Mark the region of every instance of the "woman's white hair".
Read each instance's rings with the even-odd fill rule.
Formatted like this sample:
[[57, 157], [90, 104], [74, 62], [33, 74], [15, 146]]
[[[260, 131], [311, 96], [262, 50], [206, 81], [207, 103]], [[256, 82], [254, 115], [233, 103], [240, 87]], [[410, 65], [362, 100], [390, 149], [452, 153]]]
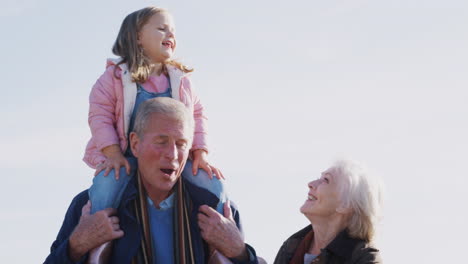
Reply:
[[382, 184], [380, 179], [368, 173], [367, 169], [363, 166], [355, 161], [347, 159], [340, 159], [335, 162], [331, 168], [332, 173], [335, 175], [340, 189], [341, 199], [344, 207], [351, 209], [351, 213], [348, 225], [348, 231], [351, 236], [365, 240], [370, 242], [374, 237], [377, 223], [380, 219], [382, 206]]

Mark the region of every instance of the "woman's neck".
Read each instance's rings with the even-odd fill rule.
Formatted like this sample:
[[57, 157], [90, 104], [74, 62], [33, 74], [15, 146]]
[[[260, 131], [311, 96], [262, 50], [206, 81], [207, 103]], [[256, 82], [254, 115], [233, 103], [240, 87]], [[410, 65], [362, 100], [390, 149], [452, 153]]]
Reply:
[[313, 228], [314, 235], [313, 240], [308, 251], [309, 254], [319, 255], [322, 249], [332, 242], [341, 231], [345, 229], [347, 225], [345, 219], [339, 216], [331, 218], [323, 219], [314, 219], [314, 221], [311, 221]]

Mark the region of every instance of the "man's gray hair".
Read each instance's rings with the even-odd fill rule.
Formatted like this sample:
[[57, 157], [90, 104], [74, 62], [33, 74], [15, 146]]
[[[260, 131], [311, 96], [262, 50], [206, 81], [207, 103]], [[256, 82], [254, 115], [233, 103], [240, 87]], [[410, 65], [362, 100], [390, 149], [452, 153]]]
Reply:
[[143, 137], [144, 133], [150, 119], [153, 114], [159, 114], [164, 115], [186, 123], [190, 136], [190, 140], [194, 139], [193, 138], [194, 132], [194, 120], [193, 115], [189, 109], [182, 103], [174, 99], [166, 97], [159, 97], [157, 98], [149, 99], [139, 105], [139, 108], [136, 115], [133, 130], [140, 138]]
[[380, 179], [374, 175], [369, 174], [366, 168], [362, 165], [354, 161], [347, 159], [342, 159], [335, 162], [330, 171], [335, 175], [340, 191], [343, 206], [352, 210], [348, 225], [348, 231], [350, 235], [370, 242], [374, 237], [377, 224], [381, 217], [382, 201], [382, 183]]

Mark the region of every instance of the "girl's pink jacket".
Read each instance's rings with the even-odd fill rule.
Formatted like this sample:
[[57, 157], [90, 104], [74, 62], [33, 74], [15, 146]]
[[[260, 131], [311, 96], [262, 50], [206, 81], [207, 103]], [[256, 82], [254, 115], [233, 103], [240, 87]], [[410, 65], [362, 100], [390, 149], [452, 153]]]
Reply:
[[[136, 83], [132, 82], [130, 74], [125, 64], [116, 66], [119, 60], [113, 60], [111, 59], [107, 61], [107, 69], [97, 81], [93, 87], [89, 98], [90, 104], [88, 120], [92, 136], [87, 145], [83, 160], [92, 168], [105, 161], [106, 158], [101, 151], [105, 147], [116, 144], [120, 145], [122, 152], [126, 150], [128, 143], [127, 137], [128, 133], [130, 119], [134, 106], [137, 92]], [[204, 109], [198, 97], [194, 91], [189, 78], [187, 74], [172, 66], [168, 66], [169, 78], [172, 89], [173, 98], [179, 100], [187, 106], [193, 112], [195, 121], [195, 131], [192, 150], [201, 149], [208, 151], [206, 140], [207, 131], [206, 124], [207, 119], [204, 115]], [[115, 78], [114, 71], [116, 75], [121, 77]]]

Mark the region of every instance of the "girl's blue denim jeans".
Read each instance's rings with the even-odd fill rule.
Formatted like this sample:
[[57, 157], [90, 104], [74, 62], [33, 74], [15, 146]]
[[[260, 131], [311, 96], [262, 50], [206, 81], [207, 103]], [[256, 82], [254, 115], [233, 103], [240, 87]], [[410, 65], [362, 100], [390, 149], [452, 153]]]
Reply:
[[[125, 167], [120, 168], [120, 176], [119, 180], [115, 180], [115, 173], [112, 169], [107, 176], [104, 176], [104, 170], [94, 177], [92, 186], [89, 189], [89, 195], [91, 203], [91, 214], [107, 208], [118, 208], [124, 191], [130, 179], [136, 174], [137, 162], [136, 158], [132, 157], [127, 157], [128, 160], [131, 166], [131, 171], [130, 175], [126, 174]], [[188, 160], [182, 173], [182, 177], [186, 180], [197, 186], [205, 189], [216, 195], [220, 201], [217, 206], [216, 210], [223, 215], [223, 206], [227, 199], [227, 193], [225, 187], [224, 180], [218, 180], [215, 176], [213, 179], [209, 179], [207, 172], [202, 169], [199, 169], [197, 175], [192, 174], [192, 160]]]

